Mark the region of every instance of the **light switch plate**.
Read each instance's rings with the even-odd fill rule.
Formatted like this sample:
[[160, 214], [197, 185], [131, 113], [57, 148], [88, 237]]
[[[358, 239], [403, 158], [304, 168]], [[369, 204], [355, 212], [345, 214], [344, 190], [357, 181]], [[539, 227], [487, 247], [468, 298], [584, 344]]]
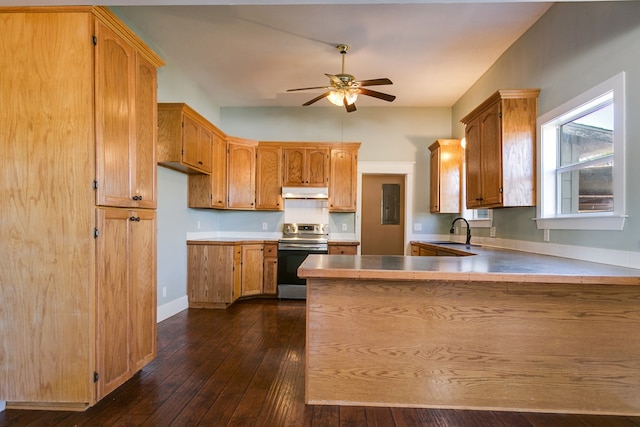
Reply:
[[422, 224], [420, 223], [414, 223], [414, 231], [422, 231]]

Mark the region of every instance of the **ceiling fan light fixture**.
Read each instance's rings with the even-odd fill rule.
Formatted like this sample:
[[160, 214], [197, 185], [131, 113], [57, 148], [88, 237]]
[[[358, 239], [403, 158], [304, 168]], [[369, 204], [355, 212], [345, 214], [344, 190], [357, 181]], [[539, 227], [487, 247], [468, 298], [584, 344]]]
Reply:
[[335, 90], [330, 93], [327, 98], [331, 103], [337, 106], [344, 106], [344, 99], [346, 96], [347, 104], [352, 105], [357, 99], [358, 94], [354, 91], [342, 89], [338, 89], [340, 90]]

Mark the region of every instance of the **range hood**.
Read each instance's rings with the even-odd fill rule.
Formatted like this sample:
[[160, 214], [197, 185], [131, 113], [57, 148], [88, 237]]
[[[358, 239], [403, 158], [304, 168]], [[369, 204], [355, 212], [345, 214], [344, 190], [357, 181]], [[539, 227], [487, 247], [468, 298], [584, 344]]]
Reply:
[[282, 197], [285, 199], [320, 199], [324, 200], [328, 199], [328, 187], [282, 187]]

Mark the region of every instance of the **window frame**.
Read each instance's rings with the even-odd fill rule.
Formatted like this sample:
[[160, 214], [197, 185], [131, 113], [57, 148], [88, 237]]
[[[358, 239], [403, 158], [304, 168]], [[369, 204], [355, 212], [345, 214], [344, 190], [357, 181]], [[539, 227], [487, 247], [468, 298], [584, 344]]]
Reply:
[[[538, 186], [536, 216], [535, 220], [538, 229], [593, 230], [623, 230], [626, 216], [625, 207], [626, 190], [625, 183], [625, 143], [626, 139], [625, 124], [625, 74], [621, 72], [543, 115], [537, 118]], [[590, 212], [566, 214], [560, 214], [557, 208], [559, 202], [559, 189], [556, 175], [558, 168], [557, 162], [558, 152], [558, 127], [566, 122], [608, 103], [610, 98], [614, 107], [613, 156], [613, 187], [614, 209], [609, 212]]]

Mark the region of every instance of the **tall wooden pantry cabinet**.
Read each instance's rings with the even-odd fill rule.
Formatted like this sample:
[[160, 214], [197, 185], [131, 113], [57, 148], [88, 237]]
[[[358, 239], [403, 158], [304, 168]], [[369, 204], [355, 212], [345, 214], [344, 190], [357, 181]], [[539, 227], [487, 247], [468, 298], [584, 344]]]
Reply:
[[80, 410], [90, 407], [153, 359], [156, 353], [156, 204], [157, 70], [164, 62], [105, 7], [13, 7], [0, 9], [0, 63], [8, 65], [0, 68], [0, 208], [2, 215], [0, 226], [0, 337], [0, 400], [7, 401], [7, 407]]

